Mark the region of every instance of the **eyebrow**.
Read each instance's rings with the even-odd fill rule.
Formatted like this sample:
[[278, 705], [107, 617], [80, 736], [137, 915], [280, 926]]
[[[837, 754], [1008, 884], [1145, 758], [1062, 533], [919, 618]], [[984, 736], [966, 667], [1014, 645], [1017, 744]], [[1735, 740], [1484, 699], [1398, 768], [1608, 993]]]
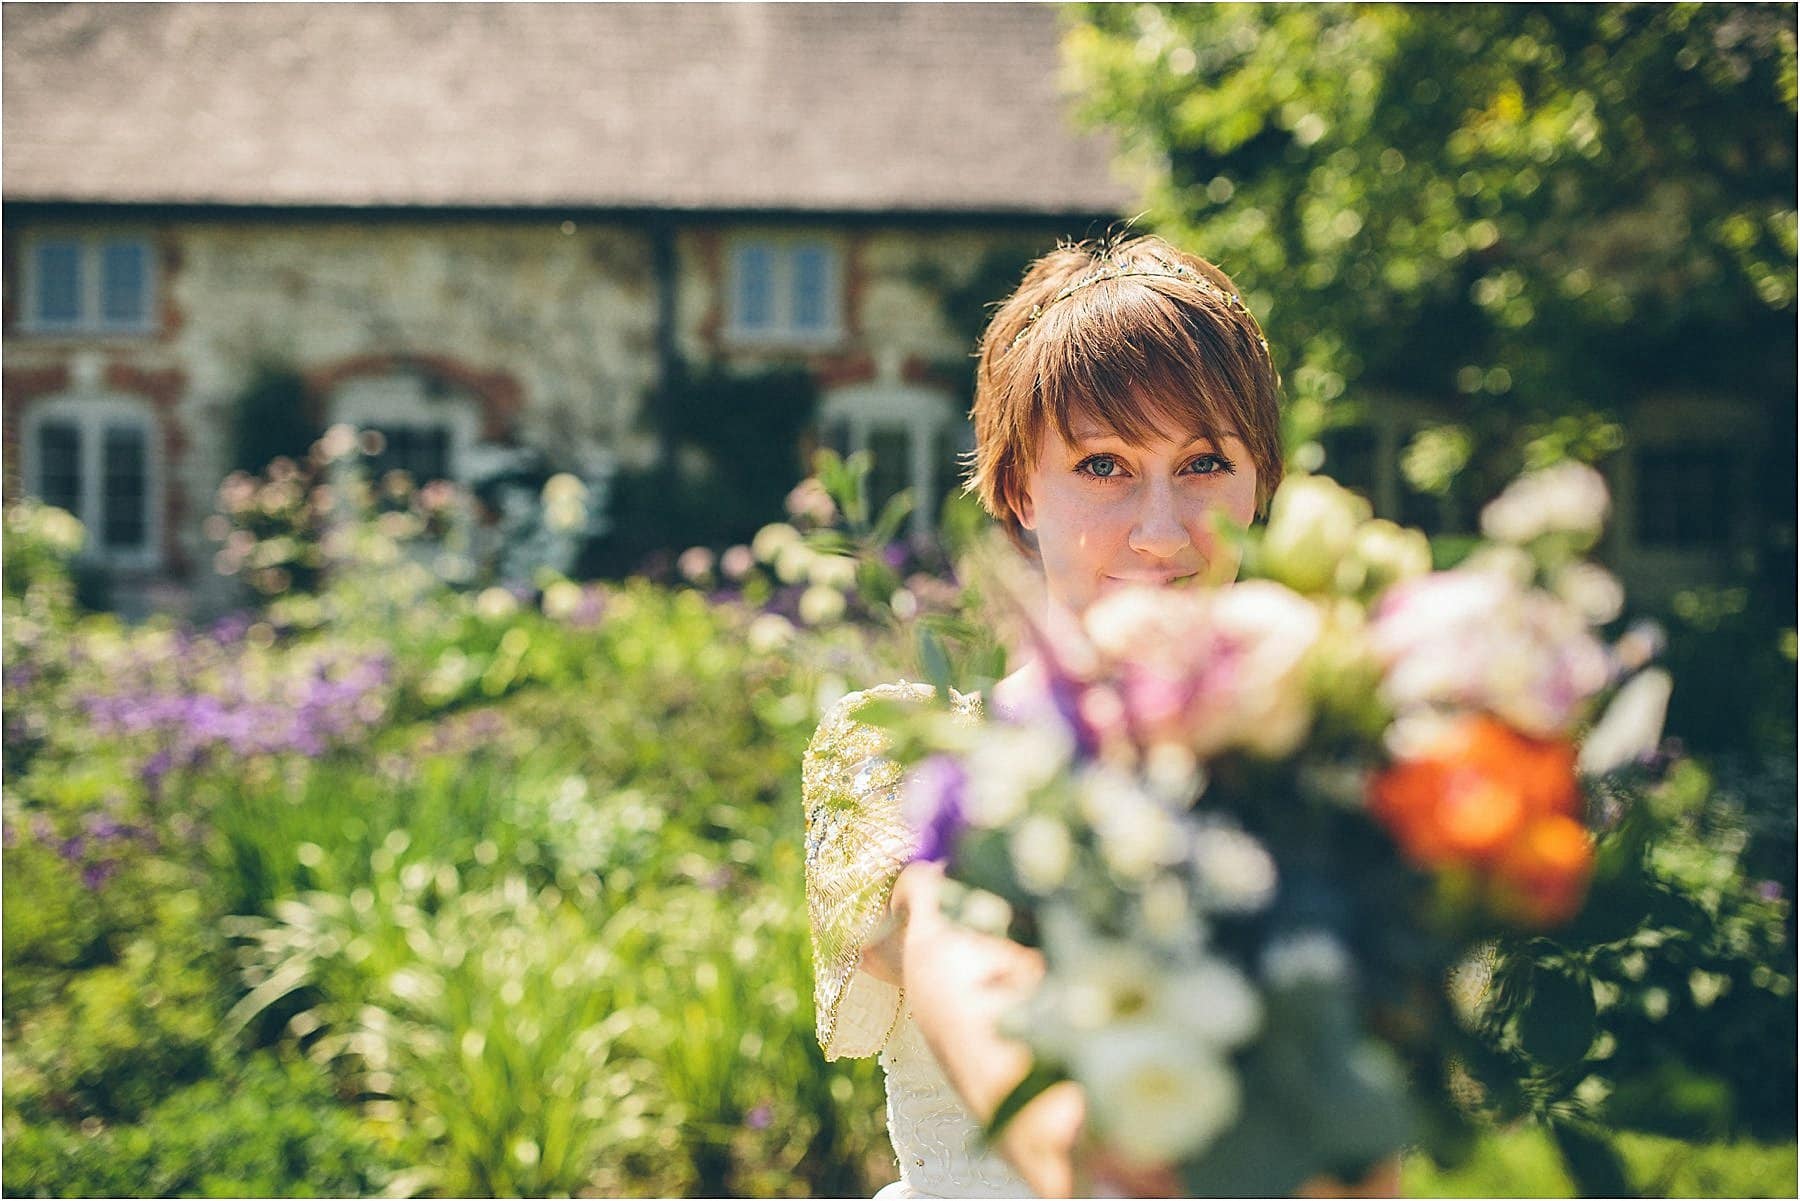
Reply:
[[[1119, 431], [1089, 426], [1071, 429], [1074, 440], [1080, 442], [1106, 440], [1115, 440], [1131, 444]], [[1227, 432], [1221, 434], [1216, 438], [1203, 434], [1195, 434], [1185, 445], [1191, 445], [1195, 443], [1208, 443], [1216, 447], [1228, 441], [1242, 441], [1241, 437], [1233, 433]]]

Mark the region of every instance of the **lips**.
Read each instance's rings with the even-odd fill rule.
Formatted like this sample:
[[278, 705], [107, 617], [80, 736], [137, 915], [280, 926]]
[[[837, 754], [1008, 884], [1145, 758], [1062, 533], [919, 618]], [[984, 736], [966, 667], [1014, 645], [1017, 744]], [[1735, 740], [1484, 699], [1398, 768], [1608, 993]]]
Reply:
[[1115, 574], [1104, 577], [1108, 582], [1118, 584], [1158, 586], [1164, 586], [1174, 583], [1194, 580], [1200, 574], [1197, 570], [1192, 572], [1120, 575]]

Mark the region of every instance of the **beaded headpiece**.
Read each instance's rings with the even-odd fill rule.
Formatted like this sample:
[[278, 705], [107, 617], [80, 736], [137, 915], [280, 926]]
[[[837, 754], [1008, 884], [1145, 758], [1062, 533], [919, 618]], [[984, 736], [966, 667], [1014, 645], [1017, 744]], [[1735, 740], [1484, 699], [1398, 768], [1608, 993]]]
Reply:
[[1034, 306], [1016, 335], [1008, 345], [1008, 353], [1022, 341], [1039, 317], [1050, 308], [1085, 288], [1111, 280], [1136, 277], [1167, 278], [1183, 280], [1220, 299], [1229, 307], [1248, 315], [1248, 311], [1238, 294], [1226, 292], [1205, 276], [1181, 263], [1157, 259], [1153, 267], [1134, 265], [1116, 260], [1066, 286], [1048, 301]]

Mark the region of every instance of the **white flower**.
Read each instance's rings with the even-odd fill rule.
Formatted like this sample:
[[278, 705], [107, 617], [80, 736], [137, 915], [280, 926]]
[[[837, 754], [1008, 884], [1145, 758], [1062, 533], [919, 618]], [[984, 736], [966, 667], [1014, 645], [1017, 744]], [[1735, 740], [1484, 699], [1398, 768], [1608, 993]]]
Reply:
[[1271, 502], [1268, 525], [1262, 545], [1263, 567], [1274, 578], [1303, 593], [1320, 593], [1331, 585], [1341, 560], [1350, 552], [1361, 523], [1369, 518], [1369, 503], [1325, 476], [1294, 475], [1283, 481]]
[[503, 587], [489, 587], [481, 592], [475, 601], [475, 612], [485, 621], [501, 621], [515, 614], [519, 608], [517, 598]]
[[1447, 706], [1487, 710], [1528, 734], [1545, 737], [1563, 734], [1585, 705], [1609, 680], [1611, 665], [1605, 650], [1589, 631], [1584, 616], [1545, 592], [1525, 588], [1506, 571], [1460, 568], [1414, 580], [1391, 589], [1379, 607], [1370, 631], [1371, 645], [1383, 667], [1382, 695], [1400, 714], [1422, 707]]
[[760, 654], [768, 653], [785, 645], [794, 635], [794, 626], [779, 614], [765, 613], [752, 620], [746, 633], [746, 642], [752, 651]]
[[854, 587], [856, 575], [856, 559], [842, 555], [820, 554], [814, 556], [807, 565], [808, 577], [813, 584], [846, 591]]
[[1191, 858], [1200, 903], [1211, 910], [1234, 913], [1256, 912], [1267, 906], [1274, 896], [1277, 884], [1277, 873], [1273, 859], [1259, 841], [1243, 830], [1216, 822], [1207, 822], [1194, 833]]
[[1273, 985], [1280, 988], [1290, 988], [1308, 984], [1337, 985], [1348, 979], [1351, 968], [1350, 957], [1340, 941], [1329, 932], [1310, 930], [1282, 936], [1271, 942], [1263, 951], [1261, 963], [1262, 975]]
[[1026, 724], [993, 726], [964, 759], [969, 778], [965, 798], [967, 819], [975, 826], [994, 828], [1011, 822], [1023, 811], [1029, 794], [1058, 777], [1075, 749], [1068, 731], [1056, 722], [1034, 722]]
[[1250, 1040], [1260, 1027], [1263, 1015], [1261, 1000], [1248, 980], [1225, 960], [1199, 952], [1174, 963], [1137, 942], [1097, 935], [1068, 909], [1057, 909], [1044, 914], [1045, 947], [1053, 967], [1043, 989], [1058, 1023], [1074, 1033], [1138, 1025], [1178, 1031], [1184, 1039], [1224, 1051]]
[[740, 580], [751, 571], [755, 563], [755, 555], [748, 546], [738, 544], [730, 547], [722, 554], [719, 565], [721, 571], [726, 578], [734, 581]]
[[971, 890], [962, 899], [961, 906], [957, 916], [962, 923], [978, 931], [998, 936], [1004, 935], [1012, 918], [1012, 907], [1004, 898], [984, 890]]
[[1365, 586], [1378, 591], [1402, 580], [1414, 578], [1428, 573], [1432, 566], [1430, 542], [1422, 532], [1382, 519], [1376, 519], [1363, 524], [1357, 532], [1354, 545], [1354, 557], [1361, 564]]
[[1164, 873], [1152, 879], [1144, 887], [1139, 904], [1144, 932], [1153, 940], [1164, 947], [1187, 949], [1198, 947], [1204, 935], [1192, 907], [1188, 889], [1180, 880]]
[[793, 541], [782, 545], [775, 553], [773, 566], [776, 575], [784, 584], [796, 584], [809, 576], [816, 553], [803, 542]]
[[809, 625], [820, 625], [834, 621], [843, 616], [846, 606], [845, 595], [833, 588], [816, 584], [807, 587], [800, 597], [798, 608], [800, 617]]
[[1026, 817], [1012, 832], [1009, 843], [1012, 860], [1020, 881], [1030, 891], [1040, 894], [1048, 893], [1062, 883], [1066, 877], [1073, 860], [1073, 843], [1067, 827], [1063, 822], [1042, 814]]
[[589, 491], [585, 483], [575, 476], [565, 472], [551, 476], [546, 482], [541, 492], [546, 524], [554, 530], [565, 532], [577, 530], [586, 525]]
[[1260, 1028], [1264, 1012], [1260, 998], [1248, 980], [1225, 960], [1207, 957], [1168, 976], [1158, 988], [1158, 1015], [1177, 1024], [1202, 1041], [1221, 1048], [1234, 1047], [1250, 1040]]
[[566, 620], [573, 616], [581, 606], [583, 595], [581, 588], [570, 580], [562, 579], [550, 583], [545, 589], [541, 603], [544, 614], [554, 620]]
[[696, 583], [700, 583], [711, 574], [715, 563], [715, 555], [709, 548], [702, 546], [692, 546], [683, 551], [677, 560], [677, 567], [684, 578]]
[[1294, 593], [1265, 581], [1251, 581], [1221, 591], [1212, 615], [1221, 633], [1247, 651], [1237, 669], [1234, 711], [1238, 722], [1228, 727], [1227, 741], [1275, 759], [1289, 754], [1301, 744], [1311, 723], [1311, 707], [1304, 680], [1304, 662], [1319, 639], [1323, 623], [1317, 608]]
[[756, 559], [765, 562], [772, 562], [783, 547], [800, 541], [800, 534], [794, 527], [785, 523], [772, 523], [761, 528], [754, 537], [751, 546], [752, 551]]
[[1241, 1102], [1241, 1088], [1235, 1071], [1220, 1055], [1174, 1028], [1138, 1027], [1111, 1028], [1094, 1034], [1081, 1046], [1075, 1066], [1107, 1143], [1125, 1157], [1140, 1164], [1163, 1164], [1198, 1155], [1237, 1118]]
[[1185, 852], [1180, 820], [1165, 806], [1145, 792], [1135, 777], [1103, 765], [1082, 773], [1076, 784], [1079, 810], [1098, 835], [1101, 857], [1115, 874], [1125, 881], [1143, 881], [1158, 867], [1177, 861]]
[[1673, 685], [1669, 672], [1653, 667], [1635, 676], [1621, 688], [1582, 745], [1578, 762], [1581, 773], [1592, 776], [1604, 774], [1653, 752], [1659, 744]]
[[1584, 561], [1567, 564], [1557, 572], [1553, 584], [1556, 594], [1594, 625], [1604, 625], [1616, 619], [1623, 610], [1625, 598], [1623, 589], [1617, 578], [1599, 565]]
[[1609, 498], [1604, 478], [1592, 466], [1571, 461], [1521, 476], [1481, 511], [1481, 532], [1488, 538], [1523, 546], [1544, 534], [1561, 533], [1573, 534], [1588, 545], [1601, 533], [1609, 510]]

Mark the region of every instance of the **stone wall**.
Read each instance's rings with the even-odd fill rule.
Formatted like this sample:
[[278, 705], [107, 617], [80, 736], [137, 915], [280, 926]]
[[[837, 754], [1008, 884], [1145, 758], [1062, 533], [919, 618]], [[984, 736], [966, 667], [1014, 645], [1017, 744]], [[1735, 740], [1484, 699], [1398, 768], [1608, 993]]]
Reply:
[[[204, 586], [213, 549], [200, 530], [229, 461], [232, 406], [262, 362], [299, 370], [319, 417], [352, 380], [409, 373], [439, 381], [480, 406], [480, 438], [490, 444], [538, 448], [555, 468], [587, 472], [648, 463], [657, 447], [640, 418], [660, 379], [655, 248], [649, 224], [624, 218], [588, 221], [551, 218], [327, 219], [270, 215], [247, 218], [185, 218], [151, 223], [101, 218], [15, 218], [6, 229], [5, 490], [10, 499], [22, 491], [18, 442], [22, 420], [33, 404], [53, 396], [102, 392], [140, 397], [155, 410], [163, 468], [163, 580]], [[932, 386], [966, 408], [967, 331], [952, 328], [937, 289], [969, 282], [994, 246], [1051, 245], [1058, 231], [1048, 225], [927, 229], [869, 222], [782, 224], [783, 231], [828, 237], [841, 249], [844, 336], [830, 345], [798, 349], [734, 345], [724, 328], [725, 263], [732, 237], [764, 228], [751, 223], [690, 217], [673, 227], [677, 270], [675, 352], [693, 364], [751, 370], [774, 361], [806, 363], [826, 391], [887, 380]], [[146, 335], [40, 335], [18, 328], [20, 248], [34, 230], [146, 232], [158, 262], [156, 330]]]

